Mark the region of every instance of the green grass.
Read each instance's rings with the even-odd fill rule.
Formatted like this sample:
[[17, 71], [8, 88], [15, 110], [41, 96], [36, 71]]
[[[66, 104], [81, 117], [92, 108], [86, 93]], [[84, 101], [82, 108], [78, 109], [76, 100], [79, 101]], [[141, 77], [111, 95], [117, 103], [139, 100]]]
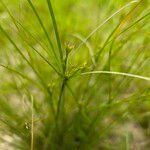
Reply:
[[150, 99], [150, 77], [149, 58], [150, 54], [149, 49], [149, 21], [150, 9], [148, 0], [131, 1], [87, 0], [82, 1], [78, 0], [44, 0], [33, 1], [29, 0], [6, 0], [0, 2], [0, 108], [0, 149], [35, 150], [96, 150], [100, 149], [109, 150], [117, 149], [120, 150], [139, 149], [148, 150], [150, 143]]

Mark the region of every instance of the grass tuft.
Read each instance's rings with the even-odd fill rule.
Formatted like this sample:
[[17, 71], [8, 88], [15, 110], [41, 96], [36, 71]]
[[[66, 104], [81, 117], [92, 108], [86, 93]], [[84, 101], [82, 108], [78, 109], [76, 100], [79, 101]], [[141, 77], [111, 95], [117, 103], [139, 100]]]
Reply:
[[10, 0], [4, 1], [0, 0], [0, 7], [0, 91], [0, 149], [35, 150], [89, 150], [134, 149], [132, 148], [146, 150], [149, 148], [150, 127], [149, 117], [150, 103], [149, 99], [150, 95], [149, 58], [149, 17], [150, 13], [149, 8], [149, 2], [145, 0], [127, 2], [123, 1], [96, 0], [90, 1], [61, 0], [61, 1], [44, 0], [34, 1], [30, 0], [14, 1]]

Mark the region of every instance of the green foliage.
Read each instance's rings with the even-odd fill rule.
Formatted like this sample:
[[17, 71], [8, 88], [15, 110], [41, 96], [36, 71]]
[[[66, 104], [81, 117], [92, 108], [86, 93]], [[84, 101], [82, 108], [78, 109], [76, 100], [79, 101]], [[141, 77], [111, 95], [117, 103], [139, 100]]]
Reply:
[[132, 1], [87, 0], [83, 1], [77, 0], [40, 0], [36, 1], [26, 0], [16, 1], [18, 0], [0, 0], [0, 7], [0, 91], [0, 149], [35, 150], [83, 150], [114, 149], [129, 150], [136, 146], [140, 149], [147, 150], [150, 145], [149, 139], [150, 137], [150, 99], [149, 91], [150, 87], [149, 66], [149, 58], [150, 54], [149, 47], [149, 18], [150, 12], [148, 0]]

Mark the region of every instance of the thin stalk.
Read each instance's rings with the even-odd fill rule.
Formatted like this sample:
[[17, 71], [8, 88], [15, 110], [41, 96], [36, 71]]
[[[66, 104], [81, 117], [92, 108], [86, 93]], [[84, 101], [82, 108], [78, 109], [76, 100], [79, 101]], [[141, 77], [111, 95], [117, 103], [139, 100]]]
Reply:
[[65, 60], [62, 62], [64, 62], [63, 65], [63, 72], [64, 74], [62, 80], [61, 88], [58, 100], [57, 108], [56, 117], [56, 121], [55, 119], [56, 123], [56, 126], [55, 126], [57, 129], [59, 133], [59, 128], [58, 123], [60, 115], [61, 110], [64, 111], [63, 108], [64, 110], [63, 96], [65, 88], [66, 84], [67, 86], [68, 77], [66, 77], [67, 64], [68, 56], [69, 55], [66, 55]]
[[65, 82], [65, 78], [62, 83], [60, 92], [58, 101], [57, 108], [56, 121], [58, 121], [61, 109], [62, 99], [65, 86], [66, 80]]
[[31, 98], [31, 150], [35, 149], [34, 148], [34, 108], [33, 110], [34, 106], [34, 100], [32, 95]]
[[126, 131], [125, 138], [125, 150], [130, 150], [130, 145], [129, 132]]
[[[109, 53], [108, 64], [108, 70], [110, 73], [111, 69], [111, 58], [112, 52], [114, 41], [112, 41], [112, 43], [110, 47]], [[112, 102], [111, 101], [111, 94], [112, 90], [111, 85], [112, 84], [111, 79], [111, 74], [109, 74], [109, 82], [108, 80], [109, 84], [109, 90], [108, 94], [109, 92], [108, 103]]]
[[61, 43], [59, 34], [57, 25], [54, 13], [52, 5], [50, 0], [47, 0], [47, 2], [49, 10], [50, 15], [52, 20], [53, 26], [55, 33], [57, 43], [59, 51], [61, 63], [63, 62], [63, 53]]

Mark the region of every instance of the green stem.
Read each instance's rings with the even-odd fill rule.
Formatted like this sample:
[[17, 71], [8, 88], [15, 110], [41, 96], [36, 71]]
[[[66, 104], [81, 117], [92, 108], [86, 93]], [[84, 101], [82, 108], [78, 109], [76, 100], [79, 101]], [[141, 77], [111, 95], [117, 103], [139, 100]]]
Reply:
[[64, 79], [62, 83], [60, 92], [58, 102], [57, 108], [56, 121], [58, 121], [60, 114], [62, 101], [64, 89], [65, 87], [66, 80]]
[[[109, 52], [108, 65], [108, 71], [111, 71], [111, 56], [114, 42], [114, 39], [111, 44]], [[109, 91], [108, 96], [109, 94], [108, 99], [108, 103], [112, 102], [111, 101], [111, 96], [112, 90], [111, 83], [112, 85], [111, 78], [111, 74], [109, 74], [109, 82], [108, 80], [109, 84], [108, 87], [109, 85]]]
[[52, 5], [50, 0], [47, 0], [47, 2], [50, 14], [52, 20], [53, 26], [55, 33], [55, 35], [57, 43], [60, 56], [61, 64], [63, 61], [63, 53], [62, 49], [61, 42], [59, 34], [57, 25], [54, 13]]

